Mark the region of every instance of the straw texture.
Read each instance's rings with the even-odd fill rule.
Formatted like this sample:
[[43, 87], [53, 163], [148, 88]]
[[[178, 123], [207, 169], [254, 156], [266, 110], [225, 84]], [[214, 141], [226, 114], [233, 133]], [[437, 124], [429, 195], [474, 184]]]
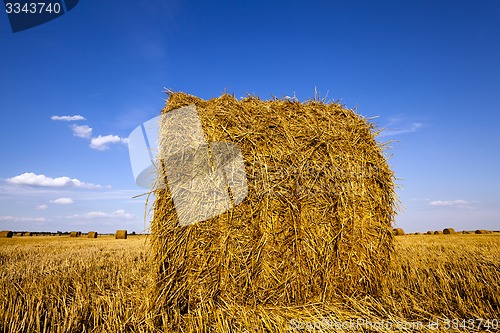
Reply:
[[4, 230], [5, 231], [0, 231], [0, 238], [11, 238], [13, 237], [13, 233], [12, 231]]
[[127, 230], [117, 230], [115, 234], [115, 239], [127, 239]]
[[393, 229], [394, 235], [398, 236], [405, 235], [405, 233], [403, 229], [401, 228], [395, 228]]
[[[228, 94], [207, 101], [182, 93], [170, 93], [163, 114], [178, 108], [195, 105], [207, 142], [228, 142], [238, 145], [243, 156], [249, 192], [245, 199], [229, 211], [203, 221], [186, 226], [180, 225], [170, 190], [160, 185], [167, 183], [168, 166], [159, 158], [153, 217], [151, 224], [151, 240], [156, 283], [151, 293], [153, 310], [166, 314], [173, 328], [181, 329], [189, 318], [197, 318], [210, 328], [216, 319], [203, 315], [216, 311], [233, 311], [247, 307], [299, 308], [312, 304], [328, 307], [346, 295], [375, 294], [388, 263], [393, 246], [392, 222], [398, 205], [394, 190], [394, 176], [387, 163], [383, 146], [374, 139], [378, 133], [367, 120], [339, 104], [310, 101], [305, 103], [275, 99], [265, 102], [254, 96], [239, 100]], [[160, 127], [159, 138], [160, 151], [168, 145], [163, 139], [170, 134]]]

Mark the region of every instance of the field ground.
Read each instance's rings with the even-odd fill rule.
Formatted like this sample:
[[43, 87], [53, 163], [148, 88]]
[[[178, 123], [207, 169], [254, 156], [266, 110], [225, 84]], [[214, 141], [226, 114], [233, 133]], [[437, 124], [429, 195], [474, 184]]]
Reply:
[[[500, 309], [500, 233], [483, 235], [409, 235], [395, 237], [396, 249], [379, 296], [339, 296], [338, 304], [325, 310], [311, 305], [310, 316], [292, 309], [269, 310], [265, 309], [250, 309], [248, 313], [259, 313], [260, 322], [250, 321], [249, 316], [240, 313], [241, 317], [226, 320], [216, 309], [212, 314], [214, 330], [201, 329], [205, 324], [188, 324], [185, 332], [350, 332], [355, 331], [372, 332], [414, 332], [499, 331]], [[148, 240], [146, 236], [131, 236], [126, 240], [115, 240], [113, 236], [101, 236], [95, 239], [49, 236], [0, 238], [0, 332], [168, 332], [168, 324], [163, 317], [163, 328], [148, 311], [149, 302], [147, 290], [151, 283], [148, 266]]]

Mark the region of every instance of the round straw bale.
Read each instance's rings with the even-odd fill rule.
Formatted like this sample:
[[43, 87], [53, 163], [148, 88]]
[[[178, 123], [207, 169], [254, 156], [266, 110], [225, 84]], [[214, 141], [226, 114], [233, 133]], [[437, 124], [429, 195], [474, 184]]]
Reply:
[[487, 230], [477, 230], [476, 229], [475, 234], [488, 234], [491, 232]]
[[96, 238], [98, 237], [98, 233], [94, 231], [89, 231], [87, 235], [88, 238]]
[[22, 232], [19, 232], [15, 233], [15, 236], [23, 236], [23, 233]]
[[452, 228], [446, 228], [443, 230], [443, 234], [456, 234], [456, 231]]
[[75, 231], [71, 231], [70, 236], [71, 237], [78, 237], [80, 236], [79, 232]]
[[439, 231], [434, 231], [434, 234], [437, 235], [439, 234], [443, 234], [443, 231], [437, 230]]
[[432, 235], [435, 233], [432, 231], [427, 231], [426, 234], [428, 235]]
[[394, 235], [398, 236], [403, 235], [405, 235], [405, 233], [403, 229], [401, 228], [394, 228], [393, 231]]
[[11, 231], [5, 230], [0, 232], [0, 238], [12, 238], [13, 236], [13, 232]]
[[30, 232], [26, 232], [25, 231], [24, 236], [32, 236], [32, 233]]
[[171, 93], [162, 112], [166, 114], [177, 108], [195, 105], [208, 146], [215, 142], [229, 142], [238, 146], [244, 161], [248, 191], [245, 199], [228, 211], [202, 221], [184, 226], [180, 224], [170, 187], [160, 186], [168, 181], [166, 173], [176, 171], [176, 166], [164, 163], [165, 150], [171, 149], [171, 142], [165, 142], [169, 131], [160, 125], [158, 161], [159, 169], [155, 192], [154, 212], [151, 224], [151, 243], [157, 283], [153, 291], [156, 310], [161, 309], [174, 316], [215, 304], [224, 304], [288, 306], [335, 302], [343, 295], [376, 293], [388, 266], [393, 245], [392, 225], [397, 207], [393, 173], [389, 168], [382, 145], [375, 140], [377, 133], [372, 125], [360, 116], [338, 104], [313, 101], [303, 103], [277, 99], [265, 101], [252, 97], [239, 100], [227, 94], [207, 101], [182, 93]]
[[127, 239], [127, 230], [117, 230], [115, 234], [115, 239]]

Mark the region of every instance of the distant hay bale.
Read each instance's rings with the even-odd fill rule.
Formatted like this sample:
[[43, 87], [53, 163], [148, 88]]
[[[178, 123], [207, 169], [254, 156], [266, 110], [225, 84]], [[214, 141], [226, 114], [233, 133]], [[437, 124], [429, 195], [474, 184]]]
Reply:
[[98, 233], [94, 231], [89, 231], [87, 235], [88, 238], [96, 238], [98, 237]]
[[[158, 175], [155, 190], [154, 214], [151, 223], [151, 243], [156, 283], [152, 291], [154, 311], [164, 311], [174, 322], [184, 314], [205, 313], [215, 306], [232, 307], [251, 305], [282, 307], [304, 306], [308, 304], [333, 304], [343, 295], [375, 293], [386, 270], [394, 247], [392, 226], [397, 205], [394, 189], [394, 176], [387, 163], [383, 146], [376, 141], [376, 129], [365, 119], [339, 104], [314, 101], [303, 103], [278, 99], [266, 101], [253, 97], [238, 100], [227, 94], [207, 101], [182, 93], [171, 93], [162, 114], [174, 118], [182, 114], [179, 109], [196, 115], [178, 122], [174, 132], [166, 120], [160, 122], [158, 161]], [[179, 212], [179, 201], [192, 203], [214, 212], [220, 203], [210, 199], [198, 201], [185, 193], [193, 193], [180, 186], [170, 188], [170, 174], [188, 183], [195, 177], [207, 177], [199, 161], [206, 159], [225, 176], [236, 177], [226, 169], [234, 166], [235, 151], [241, 153], [244, 175], [226, 180], [221, 189], [229, 199], [228, 211], [197, 219], [197, 223], [184, 223], [190, 213], [202, 215], [199, 210]], [[198, 116], [201, 124], [198, 128], [208, 144], [198, 142], [186, 148]], [[245, 183], [244, 189], [235, 186], [236, 180]], [[204, 189], [211, 195], [216, 190]]]
[[415, 235], [421, 235], [423, 233], [419, 232], [416, 232]]
[[115, 234], [115, 239], [127, 239], [127, 230], [117, 230]]
[[26, 232], [25, 231], [24, 236], [32, 236], [32, 233], [30, 232]]
[[401, 228], [395, 228], [394, 227], [393, 232], [395, 236], [405, 235], [405, 233], [403, 229]]
[[434, 234], [437, 235], [439, 234], [443, 234], [443, 231], [437, 230], [439, 231], [434, 231]]
[[446, 228], [443, 230], [443, 234], [456, 234], [456, 231], [452, 228]]
[[71, 237], [78, 237], [80, 236], [80, 232], [75, 231], [71, 231], [70, 236]]
[[476, 229], [475, 234], [490, 234], [491, 232], [487, 230], [477, 230]]
[[0, 232], [0, 238], [12, 238], [13, 236], [13, 232], [11, 231], [5, 230]]
[[432, 235], [435, 233], [432, 231], [427, 231], [426, 234], [428, 235]]
[[23, 236], [23, 233], [22, 232], [19, 232], [15, 233], [15, 236]]

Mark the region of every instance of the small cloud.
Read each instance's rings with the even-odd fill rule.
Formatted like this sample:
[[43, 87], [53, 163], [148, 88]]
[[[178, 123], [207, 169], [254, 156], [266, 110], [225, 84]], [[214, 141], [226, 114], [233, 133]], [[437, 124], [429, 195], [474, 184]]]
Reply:
[[36, 206], [36, 209], [39, 210], [46, 210], [48, 207], [48, 205], [44, 204], [43, 204]]
[[398, 128], [390, 129], [382, 131], [380, 135], [381, 137], [394, 136], [408, 133], [412, 133], [416, 132], [423, 127], [423, 124], [418, 122], [414, 122], [409, 126], [405, 128]]
[[105, 212], [96, 211], [92, 211], [83, 215], [84, 218], [98, 218], [109, 217], [109, 214], [103, 213]]
[[450, 201], [433, 201], [429, 203], [432, 206], [447, 207], [454, 206], [463, 207], [470, 206], [470, 202], [463, 200], [454, 200]]
[[34, 173], [29, 172], [7, 179], [8, 183], [16, 185], [23, 185], [39, 187], [70, 187], [90, 189], [98, 189], [105, 188], [101, 185], [97, 185], [83, 182], [75, 178], [72, 179], [66, 176], [54, 178], [49, 177], [42, 174], [38, 175]]
[[0, 221], [6, 221], [25, 222], [30, 222], [28, 221], [37, 222], [42, 222], [46, 221], [46, 219], [41, 217], [23, 217], [5, 216], [0, 216]]
[[73, 218], [96, 219], [105, 218], [119, 218], [127, 220], [135, 219], [133, 218], [137, 217], [133, 214], [127, 213], [122, 208], [111, 213], [108, 213], [100, 211], [91, 211], [84, 214], [76, 214], [70, 217]]
[[380, 137], [384, 137], [393, 136], [404, 134], [417, 132], [424, 127], [424, 124], [420, 122], [414, 122], [410, 123], [406, 122], [404, 118], [400, 116], [393, 116], [388, 119], [388, 123], [384, 127], [384, 128], [380, 134]]
[[74, 203], [73, 199], [72, 199], [68, 197], [62, 197], [64, 198], [60, 198], [53, 200], [49, 201], [52, 203], [64, 205], [72, 204]]
[[430, 199], [428, 198], [412, 198], [411, 201], [430, 201]]
[[85, 120], [87, 119], [80, 115], [68, 116], [57, 116], [55, 115], [51, 117], [52, 120], [61, 121], [74, 121]]
[[114, 211], [113, 214], [116, 217], [118, 217], [126, 219], [131, 219], [135, 218], [135, 216], [134, 214], [126, 213], [125, 210], [121, 209]]
[[90, 138], [92, 134], [92, 128], [87, 125], [80, 125], [82, 126], [74, 125], [74, 123], [71, 127], [73, 131], [74, 136], [80, 137], [83, 138]]
[[103, 136], [99, 135], [98, 137], [94, 138], [91, 139], [90, 147], [93, 149], [97, 150], [101, 150], [101, 151], [109, 149], [109, 144], [120, 143], [128, 143], [128, 139], [126, 138], [122, 138], [118, 136], [114, 135], [109, 135]]

